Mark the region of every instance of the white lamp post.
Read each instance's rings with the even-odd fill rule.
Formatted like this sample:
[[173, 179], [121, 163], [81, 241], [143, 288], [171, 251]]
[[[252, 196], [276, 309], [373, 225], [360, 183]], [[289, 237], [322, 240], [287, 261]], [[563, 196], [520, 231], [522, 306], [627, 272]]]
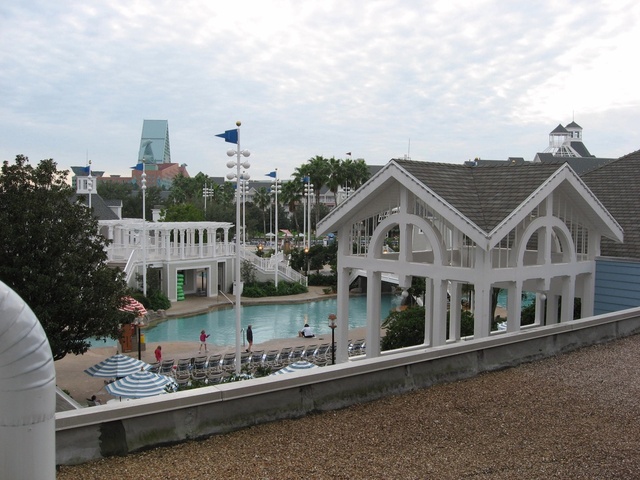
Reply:
[[305, 239], [306, 243], [309, 249], [311, 246], [310, 242], [311, 240], [311, 199], [313, 192], [313, 184], [309, 183], [305, 185], [305, 195], [307, 198], [307, 202], [308, 206], [307, 210], [308, 216], [308, 239]]
[[237, 129], [235, 132], [235, 142], [228, 139], [227, 134], [231, 140], [233, 140], [233, 131], [228, 131], [223, 134], [219, 134], [228, 142], [237, 144], [236, 150], [231, 149], [226, 152], [229, 157], [236, 156], [236, 160], [227, 162], [227, 168], [236, 168], [236, 173], [227, 173], [227, 179], [231, 180], [236, 179], [236, 237], [235, 246], [236, 250], [235, 281], [235, 298], [236, 320], [236, 361], [235, 363], [236, 373], [240, 374], [241, 360], [241, 338], [242, 334], [241, 329], [241, 296], [242, 284], [240, 272], [241, 268], [240, 235], [241, 237], [240, 226], [241, 182], [243, 179], [241, 173], [241, 167], [247, 169], [251, 166], [248, 161], [242, 162], [242, 156], [249, 157], [251, 153], [247, 150], [241, 150], [240, 145], [240, 131], [241, 121], [236, 122]]
[[143, 229], [142, 247], [143, 251], [143, 294], [146, 298], [147, 292], [147, 262], [146, 229], [146, 179], [145, 162], [143, 158], [142, 167], [141, 183], [142, 195], [142, 207]]
[[91, 160], [89, 160], [88, 163], [89, 170], [89, 174], [87, 184], [87, 186], [89, 194], [89, 201], [88, 203], [90, 211], [92, 207], [92, 198], [93, 182], [93, 178], [91, 174]]
[[277, 291], [278, 283], [278, 269], [279, 265], [278, 252], [278, 233], [279, 229], [278, 224], [278, 194], [280, 190], [280, 182], [277, 174], [279, 169], [275, 168], [275, 177], [272, 184], [272, 192], [274, 192], [275, 200], [275, 247], [274, 251], [275, 263], [275, 286]]

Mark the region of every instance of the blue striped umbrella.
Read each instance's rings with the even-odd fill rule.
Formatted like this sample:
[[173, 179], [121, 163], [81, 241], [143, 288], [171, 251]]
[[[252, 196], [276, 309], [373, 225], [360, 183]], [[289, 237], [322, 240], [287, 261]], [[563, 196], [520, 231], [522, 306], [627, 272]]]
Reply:
[[159, 395], [167, 392], [167, 388], [174, 390], [177, 386], [176, 382], [171, 378], [167, 376], [145, 371], [139, 371], [106, 385], [105, 388], [110, 395], [126, 398], [141, 398]]
[[93, 377], [116, 378], [120, 378], [143, 370], [147, 370], [152, 367], [147, 363], [129, 356], [120, 354], [116, 354], [83, 371]]
[[318, 366], [314, 364], [307, 361], [297, 361], [273, 373], [272, 375], [276, 375], [295, 372], [301, 371], [305, 371], [314, 368], [318, 368]]

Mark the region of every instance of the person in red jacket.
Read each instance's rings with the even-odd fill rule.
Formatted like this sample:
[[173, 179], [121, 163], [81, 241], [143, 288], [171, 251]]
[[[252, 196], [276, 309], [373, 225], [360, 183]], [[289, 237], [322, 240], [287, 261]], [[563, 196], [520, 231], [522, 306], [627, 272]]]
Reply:
[[205, 354], [208, 350], [206, 340], [211, 335], [206, 334], [205, 330], [202, 330], [200, 336], [200, 345], [199, 352], [200, 354], [204, 346], [204, 348]]

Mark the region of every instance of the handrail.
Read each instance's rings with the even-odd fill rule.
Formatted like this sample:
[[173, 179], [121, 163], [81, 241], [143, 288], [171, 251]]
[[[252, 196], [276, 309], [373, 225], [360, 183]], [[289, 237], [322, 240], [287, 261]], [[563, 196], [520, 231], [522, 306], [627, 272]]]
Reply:
[[234, 304], [234, 301], [229, 298], [222, 290], [217, 291], [226, 299], [230, 302], [228, 303]]

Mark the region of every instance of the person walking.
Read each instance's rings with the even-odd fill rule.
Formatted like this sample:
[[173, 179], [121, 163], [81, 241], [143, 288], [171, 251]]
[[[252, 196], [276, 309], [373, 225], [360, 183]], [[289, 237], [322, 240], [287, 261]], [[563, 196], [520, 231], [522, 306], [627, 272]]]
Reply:
[[248, 325], [246, 333], [246, 336], [248, 344], [247, 352], [251, 352], [251, 350], [253, 342], [253, 337], [252, 326], [250, 325]]
[[156, 362], [160, 363], [162, 360], [162, 350], [160, 345], [158, 345], [154, 352], [155, 354]]
[[200, 336], [200, 342], [199, 353], [201, 353], [204, 346], [204, 348], [205, 354], [208, 350], [207, 345], [207, 339], [211, 335], [206, 334], [205, 330], [202, 330]]

